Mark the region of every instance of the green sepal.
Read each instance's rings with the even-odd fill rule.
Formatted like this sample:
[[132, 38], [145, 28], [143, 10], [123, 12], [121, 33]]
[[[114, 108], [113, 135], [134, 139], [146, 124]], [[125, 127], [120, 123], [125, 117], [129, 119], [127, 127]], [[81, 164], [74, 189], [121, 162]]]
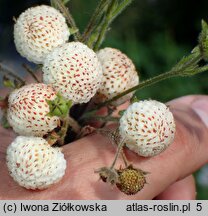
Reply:
[[77, 28], [69, 28], [70, 35], [72, 35], [80, 31], [79, 30], [78, 28]]
[[131, 98], [130, 102], [131, 104], [137, 102], [139, 102], [139, 100], [137, 96], [135, 95]]
[[73, 104], [71, 100], [68, 100], [63, 97], [60, 93], [58, 93], [56, 98], [53, 100], [46, 100], [49, 106], [50, 111], [47, 115], [51, 117], [54, 116], [62, 117], [63, 118], [67, 116], [68, 116], [70, 108], [71, 108]]

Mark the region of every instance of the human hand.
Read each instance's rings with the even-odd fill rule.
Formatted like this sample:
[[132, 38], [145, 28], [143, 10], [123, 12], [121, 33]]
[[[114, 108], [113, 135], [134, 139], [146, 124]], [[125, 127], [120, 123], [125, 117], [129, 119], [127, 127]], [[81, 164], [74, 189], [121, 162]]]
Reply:
[[[112, 187], [101, 181], [98, 176], [93, 171], [103, 166], [109, 166], [114, 158], [115, 149], [107, 138], [101, 135], [91, 135], [63, 147], [64, 154], [67, 161], [67, 167], [66, 174], [60, 182], [45, 190], [41, 191], [37, 191], [27, 190], [21, 187], [9, 176], [6, 165], [5, 156], [7, 146], [11, 143], [16, 135], [11, 131], [0, 128], [0, 162], [1, 172], [0, 195], [0, 199], [85, 199], [170, 199], [195, 199], [195, 185], [191, 174], [208, 161], [207, 151], [208, 149], [208, 133], [206, 123], [208, 123], [208, 96], [187, 96], [169, 102], [170, 108], [174, 115], [176, 122], [176, 134], [174, 142], [169, 148], [159, 155], [151, 158], [147, 158], [141, 157], [126, 149], [125, 150], [128, 160], [134, 164], [134, 166], [150, 173], [146, 177], [148, 182], [140, 192], [133, 196], [127, 196], [120, 192], [116, 187]], [[202, 122], [201, 115], [205, 123]]]

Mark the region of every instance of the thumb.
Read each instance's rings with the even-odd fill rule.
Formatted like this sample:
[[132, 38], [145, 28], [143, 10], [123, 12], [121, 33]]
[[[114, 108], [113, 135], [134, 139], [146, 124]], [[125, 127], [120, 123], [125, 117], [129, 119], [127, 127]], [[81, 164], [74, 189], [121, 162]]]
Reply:
[[208, 154], [207, 156], [208, 148], [208, 144], [207, 140], [208, 136], [208, 96], [186, 96], [170, 102], [169, 105], [173, 108], [171, 108], [173, 112], [177, 123], [178, 123], [178, 127], [176, 136], [176, 140], [178, 137], [182, 143], [182, 146], [186, 152], [187, 156], [186, 157], [186, 163], [188, 163], [188, 160], [192, 160], [193, 166], [196, 169], [200, 167], [208, 161]]

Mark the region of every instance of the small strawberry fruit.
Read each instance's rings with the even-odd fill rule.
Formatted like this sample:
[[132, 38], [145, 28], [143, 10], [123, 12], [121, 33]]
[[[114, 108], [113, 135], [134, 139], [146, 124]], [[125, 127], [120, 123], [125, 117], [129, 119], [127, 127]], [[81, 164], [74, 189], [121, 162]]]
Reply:
[[45, 139], [38, 137], [30, 137], [18, 136], [9, 146], [7, 150], [7, 154], [6, 159], [9, 172], [13, 179], [20, 185], [28, 189], [43, 189], [47, 188], [60, 180], [64, 176], [66, 167], [66, 161], [63, 154], [60, 150], [60, 148], [54, 148], [49, 145]]
[[75, 104], [80, 103], [85, 103], [89, 101], [95, 94], [100, 85], [102, 77], [102, 69], [97, 57], [93, 50], [92, 50], [82, 43], [78, 42], [71, 42], [63, 45], [53, 50], [47, 57], [44, 62], [43, 71], [43, 77], [44, 83], [48, 84], [52, 84], [54, 88], [58, 91], [66, 98], [70, 100]]
[[[103, 71], [103, 75], [102, 84], [100, 87], [96, 96], [96, 102], [103, 102], [110, 99], [128, 89], [139, 84], [139, 77], [135, 67], [133, 63], [125, 54], [118, 50], [113, 48], [105, 48], [100, 50], [97, 54], [98, 58], [101, 63]], [[113, 102], [112, 101], [112, 105], [118, 105], [123, 103], [130, 99], [133, 95], [133, 92], [132, 92]]]
[[14, 26], [14, 40], [17, 50], [22, 56], [27, 58], [30, 61], [39, 64], [43, 62], [48, 53], [49, 53], [56, 47], [60, 45], [65, 43], [68, 39], [70, 34], [69, 29], [66, 23], [65, 19], [61, 13], [52, 7], [44, 5], [33, 7], [28, 9], [20, 15], [16, 22]]
[[168, 107], [164, 104], [154, 100], [146, 100], [144, 101], [136, 102], [129, 106], [129, 107], [123, 115], [120, 120], [120, 125], [119, 129], [121, 137], [125, 140], [126, 145], [128, 148], [142, 156], [148, 157], [149, 156], [153, 156], [158, 154], [165, 150], [173, 141], [175, 132], [175, 125], [173, 116]]
[[118, 179], [118, 183], [116, 184], [119, 190], [128, 195], [134, 195], [142, 189], [146, 183], [145, 174], [147, 174], [143, 171], [132, 167], [134, 166], [131, 165], [123, 169], [119, 169], [118, 172], [119, 177]]
[[56, 97], [56, 93], [51, 86], [46, 85], [41, 83], [37, 84], [30, 84], [22, 87], [12, 92], [9, 97], [8, 102], [7, 118], [9, 123], [13, 128], [15, 132], [21, 135], [30, 136], [42, 136], [46, 134], [56, 128], [60, 123], [59, 117], [55, 116], [50, 117], [48, 114], [50, 112], [49, 107], [47, 100], [54, 100]]

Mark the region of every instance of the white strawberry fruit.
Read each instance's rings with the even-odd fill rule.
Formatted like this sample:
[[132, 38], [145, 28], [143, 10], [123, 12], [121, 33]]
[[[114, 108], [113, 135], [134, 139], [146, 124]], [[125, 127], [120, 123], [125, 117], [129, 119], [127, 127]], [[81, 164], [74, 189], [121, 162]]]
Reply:
[[160, 102], [153, 100], [146, 100], [144, 101], [136, 102], [129, 106], [123, 115], [120, 120], [120, 124], [119, 131], [122, 138], [125, 142], [128, 148], [142, 156], [148, 157], [149, 156], [154, 156], [162, 152], [172, 143], [174, 139], [175, 129], [175, 125], [173, 116], [168, 107], [164, 104]]
[[7, 165], [9, 172], [12, 177], [19, 185], [24, 187], [28, 189], [45, 189], [61, 180], [65, 173], [66, 165], [66, 161], [63, 154], [59, 148], [54, 148], [49, 145], [45, 139], [38, 137], [29, 137], [19, 136], [8, 146], [6, 159], [7, 161]]
[[55, 89], [59, 92], [66, 98], [74, 103], [74, 104], [85, 103], [87, 102], [93, 97], [100, 86], [101, 81], [102, 77], [102, 69], [97, 57], [93, 50], [92, 50], [82, 43], [78, 42], [70, 42], [72, 43], [67, 43], [53, 50], [47, 57], [44, 62], [43, 71], [43, 77], [44, 83], [48, 84], [52, 84]]
[[43, 62], [48, 53], [49, 53], [56, 47], [60, 45], [65, 43], [68, 39], [70, 34], [69, 29], [66, 23], [65, 19], [61, 13], [52, 7], [44, 5], [33, 7], [28, 9], [20, 15], [16, 22], [14, 26], [14, 40], [17, 50], [22, 56], [27, 58], [30, 61], [39, 64]]
[[[96, 102], [103, 102], [112, 98], [116, 96], [126, 90], [135, 86], [139, 84], [139, 77], [135, 67], [133, 63], [125, 54], [118, 50], [113, 48], [105, 48], [100, 50], [97, 54], [98, 58], [101, 63], [103, 71], [103, 75], [102, 84], [100, 87], [96, 96]], [[130, 99], [133, 95], [134, 92], [132, 92], [111, 103], [113, 104], [111, 105], [118, 105], [123, 103]]]
[[15, 132], [21, 135], [30, 136], [42, 136], [53, 130], [55, 128], [60, 125], [60, 119], [56, 116], [51, 117], [47, 115], [50, 111], [49, 106], [46, 100], [53, 100], [57, 97], [55, 92], [51, 86], [40, 83], [38, 84], [31, 84], [24, 86], [19, 89], [15, 90], [9, 95], [8, 102], [7, 119], [9, 123], [13, 128]]

